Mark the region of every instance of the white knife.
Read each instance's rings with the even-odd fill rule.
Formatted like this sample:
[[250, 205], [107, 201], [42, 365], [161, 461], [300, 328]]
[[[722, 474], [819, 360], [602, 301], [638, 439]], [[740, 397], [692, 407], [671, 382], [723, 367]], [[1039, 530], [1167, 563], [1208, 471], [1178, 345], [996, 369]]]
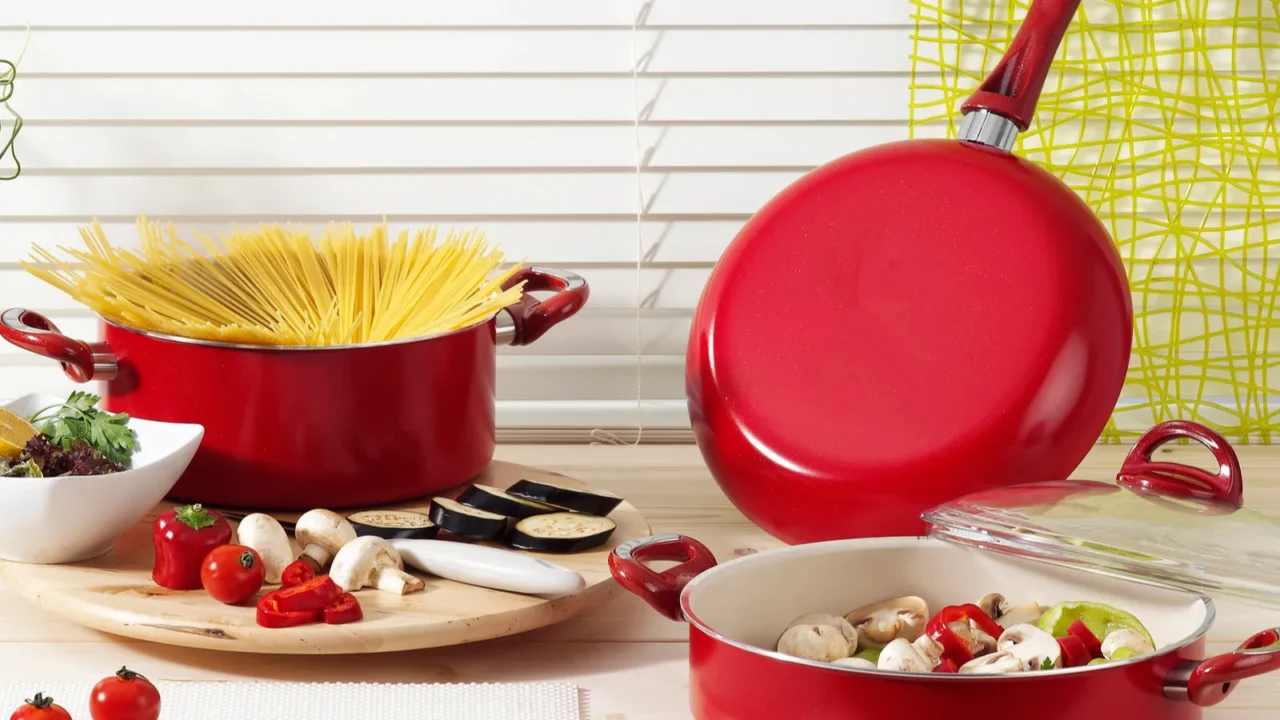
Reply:
[[463, 583], [523, 594], [553, 596], [568, 595], [585, 589], [585, 582], [581, 575], [572, 569], [521, 553], [484, 546], [443, 540], [423, 539], [391, 539], [390, 543], [399, 551], [406, 565], [433, 575]]

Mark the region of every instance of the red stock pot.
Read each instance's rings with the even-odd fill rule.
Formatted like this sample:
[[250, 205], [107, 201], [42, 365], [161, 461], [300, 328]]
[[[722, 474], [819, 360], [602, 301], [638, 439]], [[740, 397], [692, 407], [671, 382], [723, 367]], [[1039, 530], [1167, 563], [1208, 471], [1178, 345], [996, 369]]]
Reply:
[[[201, 424], [205, 429], [203, 444], [170, 495], [177, 500], [243, 508], [303, 510], [312, 508], [375, 506], [427, 495], [469, 480], [491, 462], [495, 443], [495, 376], [497, 344], [525, 345], [538, 339], [554, 325], [574, 315], [587, 301], [590, 288], [580, 276], [564, 271], [535, 267], [522, 269], [508, 283], [526, 281], [523, 299], [486, 321], [444, 334], [389, 342], [330, 347], [270, 347], [209, 342], [140, 331], [104, 320], [102, 342], [87, 342], [66, 337], [46, 317], [20, 308], [0, 313], [0, 336], [17, 346], [60, 362], [66, 374], [78, 382], [104, 381], [103, 407], [148, 420]], [[552, 290], [555, 294], [540, 302], [531, 293]]]
[[[609, 561], [617, 581], [666, 616], [690, 624], [690, 705], [697, 720], [805, 719], [830, 720], [1035, 718], [1039, 720], [1198, 720], [1204, 707], [1223, 701], [1239, 681], [1280, 668], [1280, 628], [1261, 631], [1229, 653], [1204, 660], [1205, 635], [1215, 618], [1215, 604], [1200, 591], [1217, 590], [1280, 606], [1280, 523], [1242, 508], [1242, 485], [1236, 455], [1220, 436], [1192, 423], [1172, 422], [1157, 426], [1134, 447], [1115, 483], [1063, 480], [1012, 486], [967, 496], [925, 514], [931, 537], [899, 537], [829, 541], [772, 550], [717, 565], [710, 551], [696, 540], [676, 535], [650, 537], [616, 547]], [[1133, 612], [1151, 632], [1158, 646], [1154, 653], [1096, 666], [1041, 672], [983, 676], [862, 669], [800, 659], [773, 651], [780, 635], [795, 618], [811, 613], [836, 614], [893, 597], [921, 595], [933, 612], [947, 605], [971, 603], [994, 591], [1015, 602], [1097, 601]], [[1186, 437], [1208, 444], [1221, 465], [1217, 474], [1150, 459], [1161, 443]], [[680, 564], [660, 572], [644, 564], [651, 561], [675, 561]]]

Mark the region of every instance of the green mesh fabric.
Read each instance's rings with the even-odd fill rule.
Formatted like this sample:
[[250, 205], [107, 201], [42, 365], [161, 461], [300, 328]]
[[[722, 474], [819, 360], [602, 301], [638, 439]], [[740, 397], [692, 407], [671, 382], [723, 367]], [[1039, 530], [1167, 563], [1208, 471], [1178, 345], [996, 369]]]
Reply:
[[[1020, 137], [1018, 152], [1059, 176], [1089, 203], [1111, 232], [1128, 271], [1135, 309], [1135, 345], [1124, 392], [1102, 439], [1114, 443], [1174, 417], [1210, 424], [1235, 441], [1273, 442], [1280, 427], [1280, 192], [1280, 23], [1277, 0], [1084, 0], [1048, 78], [1033, 127]], [[999, 59], [1029, 5], [1028, 0], [911, 0], [914, 20], [910, 112], [913, 137], [955, 136], [961, 103]]]

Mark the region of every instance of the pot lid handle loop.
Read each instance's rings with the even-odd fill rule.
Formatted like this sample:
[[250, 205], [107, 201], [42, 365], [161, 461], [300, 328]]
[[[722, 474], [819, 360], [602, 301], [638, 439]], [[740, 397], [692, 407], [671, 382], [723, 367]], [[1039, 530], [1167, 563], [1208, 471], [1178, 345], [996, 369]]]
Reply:
[[[1222, 436], [1209, 428], [1189, 421], [1178, 420], [1161, 423], [1143, 435], [1129, 454], [1117, 476], [1117, 483], [1137, 493], [1191, 498], [1212, 503], [1205, 508], [1230, 511], [1243, 507], [1243, 486], [1239, 461], [1235, 452]], [[1179, 463], [1154, 461], [1151, 456], [1158, 448], [1176, 439], [1191, 439], [1199, 442], [1211, 451], [1220, 468], [1216, 475], [1195, 467]]]

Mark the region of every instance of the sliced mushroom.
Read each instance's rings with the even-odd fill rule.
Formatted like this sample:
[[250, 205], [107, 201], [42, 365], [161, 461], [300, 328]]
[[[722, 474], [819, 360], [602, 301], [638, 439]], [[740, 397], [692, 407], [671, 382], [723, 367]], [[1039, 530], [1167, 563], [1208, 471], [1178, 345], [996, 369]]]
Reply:
[[911, 644], [924, 660], [925, 659], [930, 670], [936, 667], [941, 661], [941, 656], [944, 649], [940, 643], [924, 633]]
[[883, 650], [877, 665], [878, 669], [911, 672], [931, 672], [933, 665], [919, 653], [912, 643], [904, 638], [897, 638], [888, 643]]
[[254, 513], [243, 517], [238, 526], [239, 543], [255, 550], [261, 558], [266, 572], [265, 584], [277, 584], [281, 582], [283, 569], [294, 559], [287, 533], [276, 519], [263, 513]]
[[296, 523], [295, 537], [302, 548], [299, 558], [311, 565], [318, 574], [344, 546], [356, 538], [356, 531], [345, 518], [331, 511], [322, 509], [315, 509], [303, 514]]
[[1103, 657], [1110, 661], [1121, 648], [1131, 651], [1132, 655], [1121, 653], [1122, 658], [1143, 655], [1154, 652], [1155, 648], [1151, 645], [1143, 635], [1131, 629], [1116, 629], [1107, 634], [1101, 644]]
[[848, 657], [846, 658], [840, 658], [834, 661], [833, 664], [863, 669], [877, 669], [877, 665], [866, 659], [855, 657]]
[[1005, 630], [997, 641], [997, 651], [1008, 652], [1022, 662], [1023, 671], [1031, 671], [1061, 667], [1061, 649], [1057, 641], [1052, 635], [1031, 624], [1019, 624]]
[[402, 595], [423, 590], [426, 584], [420, 579], [403, 571], [403, 562], [401, 556], [387, 540], [376, 536], [362, 536], [344, 545], [334, 559], [330, 574], [334, 582], [346, 592], [353, 592], [367, 586]]
[[850, 645], [839, 629], [823, 624], [794, 625], [784, 632], [777, 643], [777, 651], [794, 657], [825, 662], [832, 662], [836, 660], [850, 657]]
[[977, 656], [986, 654], [995, 650], [997, 645], [997, 639], [991, 636], [974, 623], [962, 621], [953, 621], [947, 625], [955, 635], [966, 643], [967, 648], [972, 655]]
[[846, 614], [845, 619], [858, 631], [858, 646], [865, 648], [882, 648], [895, 639], [915, 640], [922, 634], [929, 615], [927, 603], [921, 598], [913, 596], [906, 596], [888, 600], [858, 608]]
[[815, 613], [802, 616], [791, 622], [788, 627], [799, 625], [825, 625], [839, 630], [850, 645], [850, 655], [856, 652], [858, 647], [858, 634], [851, 624], [841, 616], [821, 613]]
[[960, 674], [1009, 674], [1023, 671], [1023, 664], [1021, 660], [1008, 652], [997, 652], [974, 658], [957, 669]]
[[1005, 629], [1020, 624], [1035, 624], [1046, 610], [1036, 602], [1032, 602], [1014, 606], [1010, 604], [1004, 596], [998, 593], [991, 593], [982, 597], [977, 604], [979, 608]]

